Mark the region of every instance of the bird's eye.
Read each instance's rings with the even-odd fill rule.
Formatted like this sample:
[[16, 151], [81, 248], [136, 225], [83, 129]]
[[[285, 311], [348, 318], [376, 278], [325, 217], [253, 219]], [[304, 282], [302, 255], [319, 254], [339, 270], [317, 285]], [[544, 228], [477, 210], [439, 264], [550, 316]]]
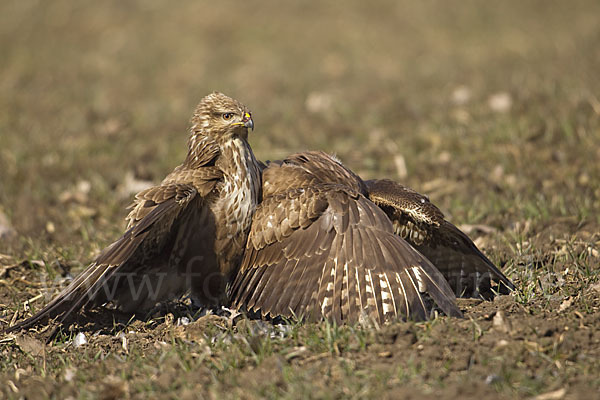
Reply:
[[222, 117], [223, 117], [224, 120], [231, 120], [233, 118], [234, 114], [235, 113], [223, 113]]

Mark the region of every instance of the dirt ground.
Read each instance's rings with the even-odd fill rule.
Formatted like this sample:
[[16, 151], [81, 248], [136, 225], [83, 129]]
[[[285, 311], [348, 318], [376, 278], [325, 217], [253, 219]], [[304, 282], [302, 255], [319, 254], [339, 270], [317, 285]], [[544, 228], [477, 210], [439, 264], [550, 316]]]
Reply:
[[0, 328], [35, 312], [123, 230], [127, 206], [137, 190], [160, 180], [185, 157], [187, 122], [198, 99], [216, 89], [243, 101], [252, 109], [256, 128], [249, 139], [259, 159], [277, 159], [296, 151], [318, 149], [332, 152], [365, 179], [388, 176], [426, 194], [516, 283], [517, 291], [490, 302], [459, 300], [465, 319], [436, 318], [424, 323], [400, 322], [381, 327], [333, 326], [327, 323], [279, 325], [235, 315], [206, 315], [183, 304], [167, 304], [146, 315], [130, 316], [94, 309], [46, 346], [47, 328], [0, 337], [0, 398], [477, 398], [534, 398], [540, 400], [593, 398], [600, 390], [600, 3], [596, 1], [418, 2], [394, 1], [329, 3], [113, 1], [91, 3], [60, 0], [49, 2], [27, 0], [2, 2], [0, 10]]

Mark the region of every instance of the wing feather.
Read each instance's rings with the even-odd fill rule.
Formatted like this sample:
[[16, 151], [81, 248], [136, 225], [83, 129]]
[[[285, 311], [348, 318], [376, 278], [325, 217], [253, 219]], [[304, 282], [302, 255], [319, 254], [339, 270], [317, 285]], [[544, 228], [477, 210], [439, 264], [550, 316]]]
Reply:
[[[140, 219], [133, 218], [134, 224], [116, 241], [103, 250], [92, 264], [78, 276], [60, 293], [41, 310], [33, 316], [11, 327], [10, 331], [31, 327], [43, 320], [59, 317], [57, 321], [61, 324], [73, 313], [80, 309], [90, 302], [99, 303], [111, 300], [110, 295], [114, 293], [119, 282], [111, 281], [115, 274], [121, 271], [130, 260], [142, 261], [153, 254], [148, 254], [149, 249], [161, 250], [172, 234], [171, 229], [176, 222], [177, 217], [186, 210], [187, 206], [196, 197], [197, 192], [193, 186], [185, 185], [169, 185], [165, 187], [156, 187], [143, 192], [152, 197], [153, 206], [145, 205], [143, 215]], [[144, 198], [144, 193], [138, 198]]]
[[436, 207], [424, 196], [391, 180], [372, 180], [365, 182], [369, 199], [379, 206], [393, 222], [395, 233], [405, 239], [420, 252], [431, 261], [444, 276], [456, 294], [460, 296], [492, 298], [495, 290], [507, 295], [515, 286], [475, 245], [463, 232], [446, 220], [440, 210]]
[[[415, 309], [419, 316], [419, 319], [426, 319], [427, 311], [427, 307], [426, 307], [422, 297], [417, 295], [416, 297], [415, 295], [417, 306], [413, 308]], [[405, 273], [411, 285], [411, 292], [415, 293], [419, 293], [419, 288], [416, 283], [414, 279], [410, 269], [406, 269]]]
[[[260, 312], [264, 315], [303, 316], [309, 319], [329, 319], [336, 322], [359, 321], [365, 316], [381, 323], [395, 317], [426, 319], [430, 313], [422, 296], [427, 292], [447, 315], [459, 316], [460, 312], [454, 302], [454, 295], [439, 273], [434, 281], [424, 278], [419, 280], [413, 271], [425, 268], [431, 275], [436, 270], [425, 258], [395, 234], [388, 218], [378, 207], [360, 194], [339, 185], [313, 185], [303, 190], [292, 189], [265, 199], [256, 211], [240, 272], [232, 285], [231, 298], [235, 307]], [[317, 203], [321, 213], [307, 212], [305, 217], [295, 207], [298, 203], [307, 208]], [[281, 227], [280, 221], [295, 219], [297, 214], [299, 222]], [[293, 218], [289, 218], [288, 210], [294, 210]], [[267, 230], [265, 220], [272, 222]], [[389, 279], [388, 274], [399, 278]], [[426, 278], [425, 272], [418, 275]], [[279, 233], [271, 232], [280, 229]]]

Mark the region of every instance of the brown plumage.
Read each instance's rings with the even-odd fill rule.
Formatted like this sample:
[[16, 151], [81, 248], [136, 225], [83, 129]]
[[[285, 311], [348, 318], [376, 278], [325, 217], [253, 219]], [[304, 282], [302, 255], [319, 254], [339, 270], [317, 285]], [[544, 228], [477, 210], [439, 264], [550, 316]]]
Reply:
[[138, 193], [127, 218], [128, 226], [124, 235], [101, 252], [94, 262], [54, 299], [34, 316], [13, 326], [11, 330], [33, 326], [41, 321], [58, 316], [60, 321], [85, 306], [111, 302], [123, 310], [131, 312], [146, 309], [165, 299], [176, 297], [188, 292], [196, 299], [206, 304], [221, 303], [226, 296], [225, 286], [238, 265], [245, 245], [251, 221], [260, 193], [260, 173], [259, 166], [247, 141], [248, 128], [254, 128], [249, 110], [239, 102], [219, 93], [212, 93], [201, 100], [193, 115], [186, 160], [163, 180], [161, 184]]
[[[307, 152], [293, 155], [285, 160], [270, 163], [263, 173], [263, 200], [256, 210], [241, 267], [232, 285], [231, 295], [234, 306], [259, 312], [264, 316], [300, 317], [313, 320], [326, 319], [342, 322], [369, 320], [382, 322], [398, 318], [427, 319], [431, 311], [430, 298], [449, 316], [462, 316], [454, 301], [457, 285], [449, 284], [446, 278], [458, 271], [490, 273], [511, 288], [511, 283], [483, 256], [466, 236], [443, 218], [441, 212], [421, 195], [390, 181], [363, 181], [334, 158], [322, 152]], [[488, 291], [490, 279], [478, 281]], [[447, 264], [446, 257], [453, 259]]]
[[491, 300], [496, 293], [507, 294], [514, 289], [514, 285], [498, 269], [474, 244], [469, 237], [452, 224], [444, 219], [443, 213], [424, 196], [391, 180], [366, 180], [369, 199], [382, 208], [393, 223], [395, 233], [407, 241], [430, 260], [444, 276], [458, 297], [481, 297]]

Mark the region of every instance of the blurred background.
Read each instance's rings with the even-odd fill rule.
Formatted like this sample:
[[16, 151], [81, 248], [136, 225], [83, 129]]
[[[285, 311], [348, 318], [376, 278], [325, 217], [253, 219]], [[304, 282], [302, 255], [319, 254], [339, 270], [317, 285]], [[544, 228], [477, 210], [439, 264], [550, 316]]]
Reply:
[[[593, 232], [599, 219], [600, 1], [547, 2], [407, 1], [282, 2], [276, 1], [101, 1], [3, 1], [0, 7], [0, 220], [5, 233], [0, 252], [41, 251], [84, 260], [121, 231], [125, 208], [136, 189], [160, 180], [185, 157], [188, 122], [196, 103], [210, 91], [219, 90], [249, 105], [257, 126], [249, 139], [259, 159], [277, 159], [296, 151], [319, 149], [335, 153], [364, 178], [385, 177], [396, 179], [426, 193], [457, 223], [485, 224], [501, 231], [521, 228], [529, 220], [538, 232], [557, 222], [562, 232], [574, 233], [586, 225]], [[78, 250], [90, 237], [100, 240]]]

